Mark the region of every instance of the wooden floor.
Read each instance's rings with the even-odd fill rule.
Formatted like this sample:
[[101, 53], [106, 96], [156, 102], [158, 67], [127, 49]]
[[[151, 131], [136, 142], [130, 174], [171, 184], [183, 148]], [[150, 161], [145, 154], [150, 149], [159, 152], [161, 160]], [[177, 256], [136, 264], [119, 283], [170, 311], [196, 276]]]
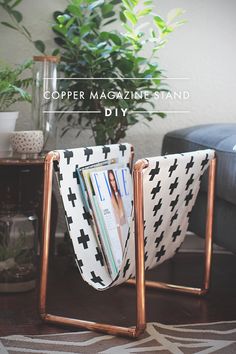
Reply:
[[[51, 264], [48, 308], [50, 313], [54, 313], [98, 321], [103, 321], [120, 325], [133, 325], [135, 321], [135, 289], [129, 286], [122, 286], [103, 292], [97, 292], [82, 282], [77, 269], [69, 264], [62, 258], [57, 257]], [[147, 320], [169, 324], [177, 324], [231, 320], [236, 320], [236, 256], [225, 254], [216, 254], [213, 260], [212, 289], [208, 296], [204, 298], [198, 298], [191, 296], [171, 294], [147, 289]], [[27, 293], [13, 294], [0, 294], [0, 335], [21, 334], [38, 334], [63, 332], [74, 330], [43, 324], [37, 313], [38, 291], [34, 290]], [[163, 281], [174, 282], [195, 286], [200, 284], [202, 268], [202, 254], [179, 253], [173, 260], [166, 263], [149, 273], [149, 277]]]

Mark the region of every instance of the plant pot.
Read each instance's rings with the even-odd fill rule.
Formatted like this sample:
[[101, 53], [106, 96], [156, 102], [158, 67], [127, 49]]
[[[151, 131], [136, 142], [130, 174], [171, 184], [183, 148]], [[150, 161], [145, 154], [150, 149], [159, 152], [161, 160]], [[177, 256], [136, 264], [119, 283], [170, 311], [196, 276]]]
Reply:
[[19, 112], [0, 112], [0, 133], [7, 133], [11, 132], [15, 130], [16, 121], [18, 117]]
[[18, 117], [19, 112], [0, 112], [0, 150], [1, 152], [10, 150], [9, 137], [9, 133], [10, 133], [15, 130], [16, 121]]
[[43, 147], [44, 142], [43, 137], [43, 132], [39, 130], [33, 131], [16, 131], [10, 134], [10, 142], [14, 152], [22, 154], [36, 154], [40, 153]]

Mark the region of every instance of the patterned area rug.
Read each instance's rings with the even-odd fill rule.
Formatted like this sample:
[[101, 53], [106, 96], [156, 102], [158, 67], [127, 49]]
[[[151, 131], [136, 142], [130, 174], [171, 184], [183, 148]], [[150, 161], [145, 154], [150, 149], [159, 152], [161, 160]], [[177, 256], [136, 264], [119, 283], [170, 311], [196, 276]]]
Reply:
[[169, 354], [167, 353], [180, 354], [206, 354], [210, 353], [227, 354], [236, 354], [236, 321], [230, 322], [222, 322], [203, 324], [181, 325], [165, 325], [157, 323], [149, 323], [146, 332], [137, 340], [130, 340], [123, 338], [118, 338], [113, 336], [97, 334], [92, 332], [77, 332], [52, 335], [29, 336], [15, 335], [0, 338], [0, 354], [12, 353], [23, 354], [29, 353], [64, 354], [74, 353], [91, 354], [97, 353], [104, 354], [141, 353], [147, 353], [151, 354], [158, 353]]

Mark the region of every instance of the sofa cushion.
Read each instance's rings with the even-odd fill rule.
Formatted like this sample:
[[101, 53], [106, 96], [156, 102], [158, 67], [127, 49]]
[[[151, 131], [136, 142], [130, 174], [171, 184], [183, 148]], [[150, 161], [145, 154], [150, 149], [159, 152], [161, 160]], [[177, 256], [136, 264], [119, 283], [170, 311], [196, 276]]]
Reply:
[[[236, 123], [221, 123], [217, 124], [201, 125], [183, 129], [173, 131], [165, 135], [162, 147], [162, 154], [192, 151], [206, 148], [210, 148], [216, 150], [217, 164], [216, 193], [217, 197], [221, 198], [231, 203], [236, 204]], [[202, 189], [206, 190], [207, 186], [207, 182], [205, 177]]]
[[[236, 205], [230, 203], [221, 199], [217, 198], [215, 199], [214, 212], [213, 235], [214, 243], [236, 254], [236, 216]], [[200, 192], [192, 212], [190, 220], [189, 230], [202, 237], [206, 236], [205, 235], [206, 216], [207, 194], [204, 192]]]

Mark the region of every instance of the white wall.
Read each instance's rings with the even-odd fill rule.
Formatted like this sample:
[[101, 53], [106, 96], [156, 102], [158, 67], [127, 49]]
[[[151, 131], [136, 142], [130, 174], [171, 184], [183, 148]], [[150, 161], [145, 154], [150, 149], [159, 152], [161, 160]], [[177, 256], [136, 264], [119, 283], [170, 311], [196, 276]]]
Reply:
[[[236, 1], [232, 0], [227, 0], [223, 1], [219, 0], [159, 0], [157, 3], [157, 8], [163, 16], [167, 13], [168, 9], [175, 7], [180, 7], [186, 10], [185, 18], [189, 22], [176, 31], [171, 37], [166, 47], [164, 47], [160, 53], [160, 60], [161, 66], [165, 68], [169, 77], [188, 77], [191, 79], [180, 86], [180, 81], [175, 82], [177, 90], [181, 87], [190, 91], [191, 99], [182, 108], [190, 111], [190, 114], [169, 114], [167, 119], [161, 120], [156, 119], [153, 123], [150, 131], [145, 127], [141, 130], [134, 128], [132, 132], [131, 138], [135, 145], [139, 145], [140, 155], [144, 149], [148, 155], [154, 153], [154, 147], [159, 151], [163, 135], [168, 131], [194, 125], [217, 122], [236, 122], [236, 23], [235, 19], [236, 9]], [[167, 109], [174, 109], [179, 108], [177, 104], [173, 103]], [[152, 143], [148, 148], [150, 139], [149, 133], [153, 136]], [[170, 82], [173, 88], [174, 82]]]
[[[162, 137], [166, 132], [174, 129], [198, 124], [216, 122], [236, 122], [236, 101], [235, 97], [236, 89], [236, 23], [235, 19], [236, 7], [236, 0], [158, 0], [156, 9], [163, 17], [172, 7], [180, 7], [185, 9], [188, 23], [177, 30], [171, 37], [168, 44], [159, 54], [161, 67], [166, 69], [168, 77], [188, 77], [189, 81], [169, 81], [172, 88], [189, 90], [191, 97], [189, 101], [183, 104], [176, 102], [167, 103], [162, 108], [168, 110], [182, 109], [191, 111], [187, 114], [169, 114], [167, 119], [162, 120], [156, 117], [150, 128], [142, 124], [129, 130], [127, 139], [136, 145], [137, 156], [143, 156], [158, 153], [160, 149]], [[68, 1], [64, 0], [55, 0], [51, 1], [45, 0], [38, 1], [34, 0], [24, 0], [20, 7], [24, 14], [26, 26], [32, 31], [32, 35], [36, 39], [41, 38], [50, 46], [52, 33], [49, 29], [51, 21], [51, 15], [53, 11], [63, 9]], [[0, 58], [13, 63], [20, 63], [24, 58], [32, 56], [35, 52], [31, 45], [24, 40], [19, 34], [0, 26]], [[17, 126], [18, 129], [27, 129], [30, 125], [30, 109], [22, 109], [22, 113]], [[1, 22], [5, 18], [1, 12], [0, 17]]]

